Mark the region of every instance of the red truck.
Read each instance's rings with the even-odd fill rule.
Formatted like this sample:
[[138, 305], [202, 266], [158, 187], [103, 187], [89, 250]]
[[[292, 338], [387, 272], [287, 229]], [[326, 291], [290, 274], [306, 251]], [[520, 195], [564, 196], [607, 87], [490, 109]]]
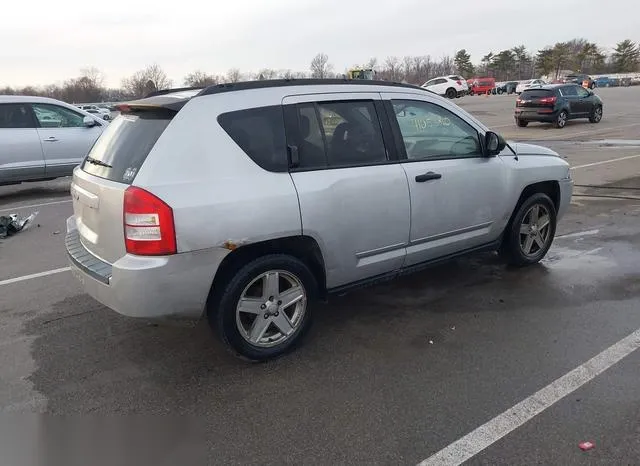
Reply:
[[471, 95], [490, 94], [495, 87], [495, 79], [491, 77], [480, 77], [476, 78], [472, 78], [467, 81], [469, 85], [469, 94]]

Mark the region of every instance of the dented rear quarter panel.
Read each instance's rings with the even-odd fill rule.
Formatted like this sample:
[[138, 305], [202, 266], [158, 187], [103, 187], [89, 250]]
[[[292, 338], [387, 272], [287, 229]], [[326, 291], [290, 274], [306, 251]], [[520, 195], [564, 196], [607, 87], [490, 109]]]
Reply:
[[[136, 178], [134, 184], [148, 190], [167, 202], [173, 209], [175, 221], [178, 253], [224, 246], [226, 242], [243, 245], [302, 233], [300, 212], [296, 190], [289, 173], [275, 173], [264, 170], [249, 158], [217, 122], [218, 115], [230, 111], [246, 108], [246, 100], [222, 95], [218, 96], [204, 96], [191, 100], [176, 116], [158, 140]], [[252, 103], [256, 106], [279, 104], [280, 100], [264, 93]]]

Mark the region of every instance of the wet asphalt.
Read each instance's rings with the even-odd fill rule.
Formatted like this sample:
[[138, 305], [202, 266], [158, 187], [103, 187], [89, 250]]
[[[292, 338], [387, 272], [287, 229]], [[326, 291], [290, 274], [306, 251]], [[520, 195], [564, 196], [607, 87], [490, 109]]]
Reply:
[[[304, 345], [290, 356], [264, 364], [247, 364], [229, 356], [212, 337], [206, 323], [171, 325], [128, 319], [112, 312], [86, 296], [68, 271], [0, 287], [0, 406], [3, 411], [60, 414], [162, 414], [147, 424], [158, 464], [181, 464], [167, 459], [172, 452], [185, 464], [372, 464], [417, 464], [640, 328], [640, 157], [640, 145], [616, 144], [617, 139], [640, 140], [640, 118], [623, 91], [640, 93], [640, 89], [605, 89], [612, 116], [597, 126], [575, 121], [561, 133], [544, 127], [510, 128], [513, 96], [465, 97], [458, 103], [511, 138], [536, 141], [560, 151], [574, 167], [629, 157], [616, 162], [574, 169], [577, 196], [558, 228], [558, 236], [546, 259], [536, 267], [515, 270], [503, 266], [494, 254], [475, 255], [389, 283], [336, 298], [314, 308], [315, 323]], [[469, 460], [467, 464], [640, 464], [640, 355], [636, 351], [605, 372]], [[71, 214], [67, 180], [0, 188], [0, 216], [6, 207], [24, 214], [39, 210], [36, 226], [0, 244], [0, 281], [67, 266], [63, 248], [65, 218]], [[0, 435], [0, 450], [18, 458], [29, 449]], [[597, 446], [585, 453], [577, 445], [588, 439]], [[167, 424], [172, 435], [166, 439], [156, 431]], [[192, 430], [174, 427], [187, 423]], [[639, 123], [621, 130], [621, 124]]]

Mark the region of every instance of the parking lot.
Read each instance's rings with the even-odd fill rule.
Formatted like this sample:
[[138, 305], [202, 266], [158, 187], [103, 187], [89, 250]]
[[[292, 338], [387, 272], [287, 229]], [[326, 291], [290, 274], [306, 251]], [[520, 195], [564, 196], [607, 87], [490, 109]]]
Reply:
[[[171, 325], [124, 318], [87, 297], [67, 268], [64, 247], [65, 219], [72, 214], [68, 179], [0, 188], [0, 214], [39, 212], [35, 226], [0, 243], [0, 408], [5, 411], [63, 414], [170, 414], [195, 424], [195, 445], [205, 445], [209, 464], [419, 464], [623, 464], [636, 464], [640, 455], [640, 374], [640, 240], [640, 87], [595, 89], [604, 101], [604, 118], [597, 126], [583, 120], [571, 121], [562, 131], [541, 123], [518, 129], [512, 117], [516, 95], [468, 96], [454, 101], [508, 139], [545, 145], [561, 153], [571, 165], [576, 187], [571, 209], [560, 223], [553, 248], [540, 266], [518, 270], [504, 267], [493, 254], [481, 254], [440, 266], [393, 282], [341, 296], [315, 308], [315, 323], [304, 345], [293, 354], [266, 364], [246, 364], [227, 354], [211, 336], [207, 323]], [[177, 442], [163, 442], [155, 451], [173, 451]], [[580, 451], [579, 442], [594, 441], [595, 449]]]

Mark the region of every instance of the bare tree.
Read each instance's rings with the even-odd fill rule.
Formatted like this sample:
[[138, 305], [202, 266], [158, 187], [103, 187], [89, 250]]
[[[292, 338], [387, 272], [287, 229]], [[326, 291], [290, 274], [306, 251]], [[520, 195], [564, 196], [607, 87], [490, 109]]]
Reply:
[[415, 76], [413, 64], [414, 64], [413, 57], [409, 56], [404, 56], [402, 62], [402, 67], [403, 81], [410, 83], [413, 83], [415, 80]]
[[273, 69], [265, 68], [266, 69], [262, 69], [256, 73], [255, 78], [257, 80], [268, 80], [277, 79], [278, 77], [278, 71]]
[[382, 75], [383, 75], [385, 79], [396, 82], [401, 80], [401, 76], [399, 62], [398, 58], [394, 56], [390, 57], [387, 57], [383, 65], [383, 71]]
[[184, 85], [192, 87], [205, 87], [211, 85], [217, 84], [219, 81], [217, 77], [200, 70], [197, 70], [187, 75], [184, 79]]
[[105, 74], [101, 70], [95, 67], [91, 66], [91, 67], [84, 68], [80, 70], [81, 72], [80, 77], [85, 79], [90, 82], [93, 87], [100, 88], [104, 88]]
[[226, 77], [226, 81], [230, 83], [234, 83], [239, 82], [243, 80], [243, 75], [241, 71], [237, 68], [232, 68], [227, 71]]
[[310, 67], [311, 71], [311, 75], [313, 78], [324, 79], [328, 78], [332, 72], [333, 66], [328, 63], [328, 56], [323, 53], [318, 53], [313, 59]]
[[122, 84], [123, 89], [130, 97], [141, 97], [150, 92], [170, 88], [173, 82], [168, 78], [166, 74], [159, 65], [153, 64], [142, 70], [138, 71], [128, 78], [123, 79]]
[[289, 69], [285, 70], [280, 70], [278, 73], [278, 77], [282, 79], [303, 79], [307, 77], [307, 75], [303, 72], [296, 72]]

